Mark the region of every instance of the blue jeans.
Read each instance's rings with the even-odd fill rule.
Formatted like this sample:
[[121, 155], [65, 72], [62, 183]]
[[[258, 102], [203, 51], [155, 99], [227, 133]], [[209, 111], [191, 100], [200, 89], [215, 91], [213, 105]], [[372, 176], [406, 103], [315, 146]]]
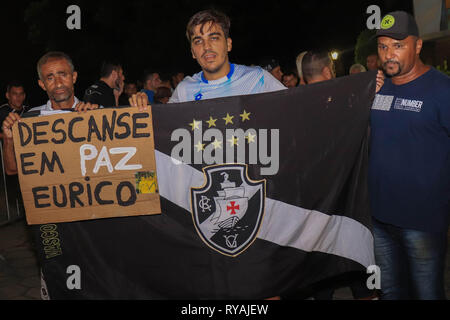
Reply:
[[381, 275], [381, 299], [389, 300], [408, 299], [435, 300], [445, 300], [444, 275], [447, 241], [447, 232], [433, 233], [401, 228], [372, 219], [373, 221], [374, 244], [376, 264], [380, 267]]

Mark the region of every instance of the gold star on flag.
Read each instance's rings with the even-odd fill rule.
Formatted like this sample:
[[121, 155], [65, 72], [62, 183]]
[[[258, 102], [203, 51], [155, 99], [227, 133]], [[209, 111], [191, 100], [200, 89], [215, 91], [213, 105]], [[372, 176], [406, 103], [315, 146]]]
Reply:
[[189, 124], [191, 127], [193, 132], [195, 129], [199, 129], [199, 125], [201, 122], [202, 121], [197, 121], [194, 119], [193, 118], [193, 122]]
[[201, 141], [197, 141], [199, 142], [195, 145], [193, 145], [197, 148], [197, 152], [198, 152], [202, 150], [204, 150], [204, 148], [205, 144], [202, 144]]
[[248, 114], [244, 109], [242, 114], [239, 115], [242, 117], [242, 122], [244, 122], [246, 120], [250, 120], [249, 115], [252, 114], [248, 112]]
[[212, 126], [216, 127], [215, 121], [216, 123], [217, 119], [213, 119], [210, 115], [210, 119], [207, 121], [204, 122], [208, 123], [208, 128], [212, 127]]
[[221, 148], [222, 148], [221, 143], [222, 145], [222, 141], [216, 140], [211, 144], [214, 146], [214, 149]]
[[231, 138], [226, 141], [229, 141], [230, 142], [230, 146], [238, 145], [238, 138], [234, 136], [231, 137]]
[[251, 142], [255, 142], [255, 139], [256, 135], [252, 135], [250, 132], [246, 137], [246, 138], [249, 144]]
[[232, 120], [234, 117], [235, 116], [230, 116], [227, 112], [227, 116], [224, 118], [223, 118], [225, 121], [225, 125], [227, 125], [229, 123], [233, 124]]

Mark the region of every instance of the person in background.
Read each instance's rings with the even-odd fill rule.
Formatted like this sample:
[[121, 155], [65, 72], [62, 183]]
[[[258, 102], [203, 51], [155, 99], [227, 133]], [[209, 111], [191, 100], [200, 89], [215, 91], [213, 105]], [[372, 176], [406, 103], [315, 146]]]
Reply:
[[354, 74], [362, 72], [366, 72], [366, 68], [362, 65], [357, 63], [358, 64], [353, 64], [349, 69], [349, 75]]
[[[24, 103], [26, 96], [24, 86], [21, 82], [16, 80], [13, 80], [8, 83], [6, 90], [6, 97], [8, 102], [0, 106], [0, 125], [10, 112], [18, 113], [21, 117], [21, 115], [28, 110], [28, 107], [24, 105]], [[0, 139], [3, 132], [2, 128], [0, 128]]]
[[105, 107], [115, 107], [119, 105], [119, 97], [123, 90], [125, 77], [123, 71], [123, 69], [120, 63], [116, 61], [104, 61], [102, 64], [100, 74], [100, 79], [88, 88], [86, 89], [83, 100], [92, 104], [96, 104]]
[[162, 81], [161, 80], [159, 73], [158, 73], [151, 71], [146, 71], [144, 75], [143, 82], [143, 88], [140, 92], [144, 92], [147, 94], [148, 100], [151, 104], [154, 100], [154, 95], [158, 87], [161, 86]]
[[296, 61], [297, 70], [300, 81], [299, 84], [302, 85], [306, 84], [304, 80], [304, 78], [302, 70], [302, 61], [304, 56], [307, 52], [308, 51], [303, 51], [297, 56]]
[[329, 80], [335, 78], [336, 76], [334, 63], [329, 52], [325, 51], [318, 51], [312, 50], [307, 52], [304, 56], [302, 60], [302, 71], [304, 79], [306, 84], [310, 84], [323, 81]]
[[277, 80], [281, 82], [282, 80], [283, 73], [280, 66], [278, 61], [274, 59], [268, 59], [266, 58], [261, 61], [260, 66], [264, 69], [272, 74]]
[[172, 93], [174, 89], [173, 90], [171, 82], [168, 78], [167, 80], [162, 80], [161, 83], [160, 87], [165, 87], [169, 89], [170, 89], [171, 93]]
[[171, 89], [165, 86], [160, 86], [162, 87], [158, 87], [156, 92], [154, 96], [154, 103], [161, 104], [167, 104], [172, 94], [172, 93]]
[[366, 61], [367, 70], [371, 71], [374, 70], [378, 70], [379, 68], [379, 61], [378, 54], [376, 53], [372, 53], [367, 56]]
[[296, 72], [292, 71], [285, 73], [282, 78], [282, 83], [288, 88], [290, 88], [295, 87], [299, 85], [299, 78]]
[[123, 93], [120, 95], [119, 100], [119, 105], [123, 106], [124, 105], [128, 105], [129, 103], [129, 98], [134, 94], [138, 92], [136, 82], [131, 81], [125, 83]]
[[175, 90], [178, 84], [183, 80], [185, 76], [183, 72], [177, 72], [171, 76], [171, 80], [172, 88]]

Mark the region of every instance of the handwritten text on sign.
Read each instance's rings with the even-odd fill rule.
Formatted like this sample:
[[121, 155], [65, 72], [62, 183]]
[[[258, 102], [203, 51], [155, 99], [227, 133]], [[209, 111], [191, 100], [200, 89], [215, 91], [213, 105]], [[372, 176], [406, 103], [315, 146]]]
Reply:
[[134, 108], [123, 109], [102, 109], [80, 114], [74, 112], [48, 116], [22, 119], [13, 129], [16, 158], [18, 165], [20, 183], [24, 200], [28, 224], [39, 224], [103, 218], [161, 213], [156, 176], [153, 130], [151, 112], [139, 112]]

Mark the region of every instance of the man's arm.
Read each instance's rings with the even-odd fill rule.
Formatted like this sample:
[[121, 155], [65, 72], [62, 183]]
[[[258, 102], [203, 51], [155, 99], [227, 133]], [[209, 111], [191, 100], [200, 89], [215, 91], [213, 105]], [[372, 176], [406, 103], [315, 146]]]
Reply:
[[113, 89], [113, 93], [115, 98], [116, 106], [119, 106], [119, 98], [122, 93], [124, 89], [124, 81], [121, 81], [119, 88], [121, 89], [117, 90], [116, 88]]
[[3, 134], [3, 150], [5, 169], [6, 174], [11, 175], [17, 174], [18, 170], [17, 169], [17, 165], [15, 157], [14, 149], [14, 145], [12, 131], [12, 127], [14, 123], [20, 120], [20, 116], [18, 114], [10, 112], [5, 119], [2, 124]]

